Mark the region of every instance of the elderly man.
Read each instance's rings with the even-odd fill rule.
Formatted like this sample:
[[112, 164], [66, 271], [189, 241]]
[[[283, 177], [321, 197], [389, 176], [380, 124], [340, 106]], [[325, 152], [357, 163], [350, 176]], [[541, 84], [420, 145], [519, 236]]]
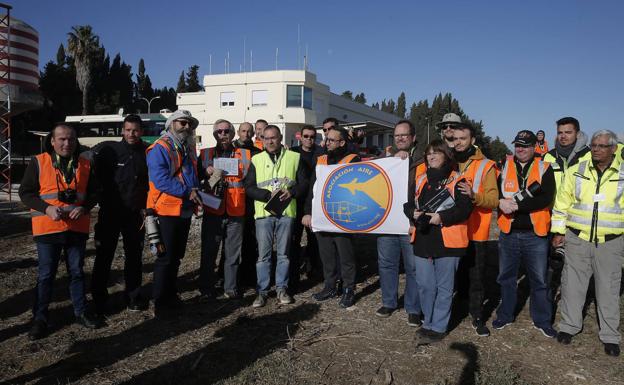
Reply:
[[[246, 208], [246, 195], [242, 181], [248, 170], [251, 160], [251, 155], [249, 150], [234, 147], [232, 141], [234, 134], [234, 128], [228, 120], [218, 119], [213, 126], [213, 134], [216, 140], [216, 147], [202, 149], [200, 153], [201, 162], [198, 171], [200, 182], [204, 180], [204, 185], [207, 191], [214, 194], [222, 201], [218, 208], [205, 207], [202, 222], [201, 241], [202, 239], [200, 271], [200, 291], [203, 297], [212, 297], [212, 288], [214, 284], [214, 262], [222, 240], [223, 241], [224, 271], [224, 296], [231, 299], [241, 297], [237, 287], [238, 269], [241, 258], [241, 250]], [[233, 159], [236, 164], [236, 172], [226, 172], [214, 164], [224, 160], [229, 161]]]
[[[355, 301], [356, 264], [352, 240], [352, 234], [321, 232], [315, 232], [323, 267], [324, 281], [324, 288], [312, 296], [318, 301], [325, 301], [338, 295], [337, 284], [340, 278], [343, 283], [343, 292], [339, 305], [344, 308], [351, 307]], [[343, 128], [333, 127], [327, 131], [326, 144], [327, 154], [319, 157], [316, 165], [325, 165], [344, 164], [359, 161], [359, 157], [347, 151], [348, 132]], [[313, 187], [316, 180], [315, 171], [310, 181], [310, 186], [302, 220], [302, 224], [307, 227], [312, 227], [312, 211]]]
[[[283, 304], [289, 304], [294, 301], [288, 292], [289, 274], [289, 257], [293, 224], [296, 217], [296, 199], [307, 191], [308, 185], [307, 181], [309, 172], [305, 163], [298, 154], [283, 147], [280, 129], [276, 126], [270, 125], [263, 130], [263, 143], [264, 151], [254, 156], [244, 182], [247, 194], [254, 200], [255, 209], [256, 231], [259, 253], [256, 265], [257, 277], [257, 297], [253, 303], [253, 307], [262, 307], [266, 305], [271, 281], [271, 259], [274, 243], [276, 247], [277, 261], [275, 271], [275, 281], [278, 303]], [[266, 203], [276, 195], [281, 202], [289, 202], [281, 214], [269, 212], [265, 208]]]
[[[379, 277], [382, 296], [382, 305], [376, 312], [376, 316], [384, 318], [390, 316], [398, 307], [399, 266], [402, 255], [406, 279], [406, 284], [404, 294], [404, 307], [408, 317], [408, 325], [415, 327], [422, 326], [422, 311], [420, 305], [416, 280], [416, 257], [413, 252], [413, 248], [410, 242], [410, 235], [378, 235], [377, 240], [378, 263], [379, 269]], [[408, 120], [401, 120], [394, 126], [394, 156], [403, 159], [409, 159], [409, 165], [410, 185], [415, 182], [416, 167], [424, 162], [422, 155], [416, 151], [416, 132], [413, 123]], [[412, 186], [408, 191], [415, 191]]]
[[454, 148], [454, 141], [453, 130], [457, 125], [462, 123], [461, 117], [454, 113], [448, 113], [443, 116], [442, 121], [436, 123], [436, 127], [440, 130], [440, 136], [446, 143], [450, 148]]
[[48, 333], [48, 306], [52, 299], [53, 283], [63, 250], [65, 250], [66, 265], [69, 276], [69, 290], [77, 323], [92, 329], [101, 326], [101, 322], [87, 312], [84, 283], [83, 267], [86, 243], [89, 235], [90, 217], [89, 212], [96, 204], [95, 190], [89, 161], [79, 156], [79, 145], [74, 128], [59, 123], [52, 130], [45, 143], [46, 152], [33, 157], [26, 170], [18, 192], [22, 201], [31, 210], [33, 235], [38, 255], [38, 273], [33, 310], [33, 324], [28, 336], [32, 340], [43, 338]]
[[147, 161], [149, 177], [149, 189], [147, 201], [147, 208], [152, 210], [158, 217], [160, 225], [160, 235], [166, 250], [158, 255], [154, 264], [153, 283], [153, 295], [156, 318], [166, 318], [173, 315], [182, 304], [177, 292], [177, 276], [181, 260], [184, 256], [191, 222], [191, 217], [196, 207], [202, 203], [198, 193], [197, 162], [193, 132], [199, 123], [187, 110], [176, 110], [166, 121], [166, 131], [158, 140], [147, 149]]
[[561, 294], [561, 316], [557, 341], [565, 345], [570, 344], [573, 337], [582, 330], [583, 322], [582, 311], [590, 278], [594, 276], [599, 321], [599, 338], [603, 342], [605, 354], [612, 356], [619, 356], [620, 352], [619, 344], [621, 337], [618, 330], [620, 317], [619, 299], [621, 280], [621, 271], [624, 260], [624, 197], [622, 193], [624, 186], [624, 164], [615, 154], [617, 147], [617, 137], [611, 130], [600, 130], [593, 135], [591, 141], [591, 160], [583, 160], [568, 169], [554, 205], [551, 231], [555, 234], [552, 241], [554, 246], [565, 245], [566, 256], [563, 270]]
[[498, 224], [500, 229], [499, 242], [499, 274], [497, 280], [501, 287], [501, 302], [497, 310], [497, 318], [491, 323], [494, 328], [500, 330], [513, 322], [517, 300], [517, 278], [520, 262], [524, 264], [530, 284], [530, 314], [535, 328], [541, 331], [544, 336], [554, 338], [556, 333], [552, 326], [552, 302], [547, 281], [548, 235], [550, 227], [550, 207], [554, 199], [555, 183], [552, 167], [535, 156], [536, 135], [531, 131], [521, 130], [512, 142], [515, 146], [515, 155], [506, 157], [499, 180], [499, 188], [500, 194]]

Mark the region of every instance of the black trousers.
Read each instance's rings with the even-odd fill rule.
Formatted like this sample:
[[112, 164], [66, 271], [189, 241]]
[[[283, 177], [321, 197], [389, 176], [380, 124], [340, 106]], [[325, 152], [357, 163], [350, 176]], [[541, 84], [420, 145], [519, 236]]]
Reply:
[[326, 288], [334, 288], [337, 280], [341, 278], [343, 282], [343, 288], [355, 289], [356, 265], [352, 237], [350, 234], [318, 232], [314, 235], [316, 235], [320, 257], [323, 265], [324, 283]]
[[153, 298], [156, 306], [166, 305], [177, 296], [177, 277], [181, 259], [183, 258], [185, 254], [189, 231], [191, 222], [191, 218], [184, 218], [169, 216], [159, 216], [161, 238], [164, 244], [166, 250], [156, 258], [154, 265], [153, 282]]
[[[297, 291], [300, 278], [302, 264], [305, 260], [308, 277], [310, 277], [311, 272], [321, 272], [321, 263], [319, 257], [318, 247], [316, 237], [310, 228], [303, 226], [301, 222], [303, 215], [303, 209], [299, 209], [305, 203], [297, 201], [297, 216], [293, 228], [290, 255], [289, 253], [290, 265], [290, 271], [289, 286], [293, 291]], [[305, 230], [307, 242], [305, 247], [301, 248], [301, 241]]]
[[468, 276], [469, 314], [474, 318], [483, 319], [483, 304], [485, 297], [485, 286], [486, 250], [487, 242], [471, 241], [467, 250], [467, 254], [463, 259], [467, 265], [468, 271]]
[[143, 218], [139, 210], [127, 211], [109, 207], [102, 207], [98, 213], [98, 221], [95, 227], [94, 237], [96, 246], [96, 255], [92, 274], [91, 291], [96, 307], [104, 307], [108, 296], [107, 288], [112, 264], [120, 233], [123, 238], [124, 258], [124, 271], [125, 293], [127, 301], [139, 297], [142, 280], [142, 255], [145, 232], [142, 228]]
[[[253, 213], [253, 210], [246, 215], [243, 231], [243, 237], [241, 251], [241, 263], [239, 267], [239, 277], [240, 285], [246, 287], [255, 287], [256, 283], [256, 264], [258, 257], [257, 241], [255, 231], [255, 221]], [[246, 205], [253, 205], [253, 201], [248, 201]], [[221, 272], [223, 270], [220, 266]]]

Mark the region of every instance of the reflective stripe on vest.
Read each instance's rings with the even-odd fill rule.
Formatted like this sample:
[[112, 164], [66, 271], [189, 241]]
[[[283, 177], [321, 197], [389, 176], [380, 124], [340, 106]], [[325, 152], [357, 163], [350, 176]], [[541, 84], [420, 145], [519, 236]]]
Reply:
[[[47, 203], [51, 205], [60, 207], [63, 213], [67, 214], [77, 207], [81, 206], [85, 200], [90, 171], [90, 163], [86, 158], [79, 157], [74, 179], [67, 185], [63, 177], [59, 175], [60, 171], [55, 168], [53, 162], [52, 157], [47, 153], [43, 153], [36, 156], [36, 161], [38, 162], [39, 180], [39, 197]], [[66, 217], [58, 221], [54, 221], [44, 213], [31, 209], [32, 227], [33, 235], [36, 236], [71, 231], [89, 234], [90, 218], [89, 214], [82, 215], [77, 219], [73, 220]], [[60, 187], [63, 191], [69, 188], [76, 190], [76, 201], [72, 203], [65, 203], [58, 200], [58, 195]]]
[[[468, 230], [467, 221], [466, 221], [450, 226], [442, 226], [441, 230], [444, 246], [447, 248], [463, 248], [467, 247], [469, 241], [467, 231]], [[454, 199], [455, 190], [455, 186], [459, 179], [461, 179], [457, 173], [454, 170], [449, 177], [450, 181], [448, 181], [445, 187], [449, 190], [450, 194]], [[426, 172], [417, 178], [416, 185], [416, 194], [415, 199], [416, 205], [418, 208], [418, 198], [427, 181]], [[412, 242], [415, 241], [417, 230], [412, 233]]]
[[[468, 221], [468, 236], [470, 240], [477, 241], [487, 241], [489, 237], [490, 228], [493, 214], [491, 209], [484, 208], [475, 206], [472, 211]], [[486, 159], [479, 159], [477, 160], [472, 160], [461, 174], [464, 177], [472, 183], [472, 189], [475, 194], [484, 192], [482, 182], [484, 177], [495, 165], [493, 161]]]
[[[245, 204], [246, 196], [242, 180], [247, 174], [251, 162], [250, 157], [250, 151], [242, 148], [234, 148], [232, 151], [233, 158], [238, 159], [238, 175], [232, 176], [225, 176], [226, 187], [226, 191], [220, 207], [216, 210], [204, 205], [205, 212], [216, 215], [222, 215], [227, 212], [229, 216], [236, 217], [245, 216]], [[202, 149], [200, 153], [200, 158], [202, 163], [202, 167], [206, 168], [213, 165], [216, 151], [215, 147], [207, 149]]]
[[[502, 195], [508, 199], [512, 199], [513, 195], [520, 190], [516, 167], [513, 156], [508, 155], [502, 173], [501, 185]], [[549, 206], [542, 209], [533, 211], [529, 213], [534, 232], [540, 236], [546, 236], [550, 228], [551, 216]], [[537, 182], [541, 184], [542, 177], [548, 168], [550, 164], [538, 159], [534, 159], [532, 163], [527, 166], [530, 167], [527, 177], [526, 186], [530, 186], [533, 182]], [[513, 215], [504, 214], [501, 210], [498, 213], [498, 224], [501, 231], [508, 234], [511, 230], [511, 226], [513, 219]]]
[[[275, 188], [292, 187], [296, 182], [296, 176], [298, 167], [300, 160], [300, 154], [283, 148], [276, 162], [273, 162], [268, 153], [264, 151], [253, 156], [252, 160], [256, 173], [256, 184], [259, 188], [263, 188], [272, 192]], [[254, 203], [255, 213], [254, 217], [257, 219], [271, 216], [272, 215], [263, 208], [267, 203], [256, 200]], [[292, 199], [284, 211], [282, 216], [287, 216], [292, 218], [296, 218], [296, 199]]]

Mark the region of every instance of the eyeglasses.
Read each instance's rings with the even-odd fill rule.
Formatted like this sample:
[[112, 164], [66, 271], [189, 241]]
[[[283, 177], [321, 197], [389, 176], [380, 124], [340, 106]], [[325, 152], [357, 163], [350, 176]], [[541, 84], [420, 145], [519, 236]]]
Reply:
[[329, 143], [337, 143], [343, 141], [342, 139], [338, 139], [326, 138], [326, 142]]
[[399, 139], [400, 138], [407, 138], [413, 135], [409, 134], [395, 134], [394, 137], [395, 138]]
[[444, 129], [455, 129], [456, 127], [455, 125], [447, 124], [442, 127]]
[[311, 139], [315, 138], [315, 135], [302, 135], [302, 138], [307, 139]]
[[219, 134], [228, 134], [230, 133], [230, 129], [219, 129], [215, 131]]
[[606, 144], [592, 144], [589, 146], [593, 149], [607, 149], [611, 147], [612, 147], [612, 145]]
[[174, 121], [179, 123], [180, 125], [184, 127], [185, 126], [190, 126], [191, 124], [191, 122], [187, 120], [174, 120]]

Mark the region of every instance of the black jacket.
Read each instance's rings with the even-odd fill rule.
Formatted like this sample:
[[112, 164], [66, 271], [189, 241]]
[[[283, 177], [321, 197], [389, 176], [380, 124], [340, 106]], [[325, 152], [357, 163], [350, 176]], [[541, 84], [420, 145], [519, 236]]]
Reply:
[[148, 145], [142, 141], [135, 145], [130, 145], [123, 139], [118, 142], [109, 141], [101, 143], [93, 149], [93, 155], [95, 175], [101, 187], [99, 201], [102, 208], [114, 210], [125, 210], [138, 211], [146, 207], [147, 195], [149, 187], [148, 182], [148, 172], [145, 153]]
[[[466, 252], [466, 248], [449, 248], [444, 245], [441, 229], [441, 226], [433, 225], [427, 226], [416, 226], [416, 239], [413, 245], [415, 255], [423, 258], [449, 256], [463, 256]], [[455, 205], [451, 208], [438, 212], [442, 221], [442, 226], [449, 226], [466, 221], [472, 212], [473, 206], [471, 199], [460, 191], [456, 183], [454, 191], [454, 195]], [[448, 169], [444, 172], [437, 173], [427, 170], [427, 182], [423, 187], [417, 199], [420, 206], [424, 205], [428, 201], [445, 187], [445, 181], [452, 170]], [[413, 214], [416, 207], [415, 196], [415, 185], [410, 195], [411, 197], [404, 206], [404, 213], [413, 223]]]

